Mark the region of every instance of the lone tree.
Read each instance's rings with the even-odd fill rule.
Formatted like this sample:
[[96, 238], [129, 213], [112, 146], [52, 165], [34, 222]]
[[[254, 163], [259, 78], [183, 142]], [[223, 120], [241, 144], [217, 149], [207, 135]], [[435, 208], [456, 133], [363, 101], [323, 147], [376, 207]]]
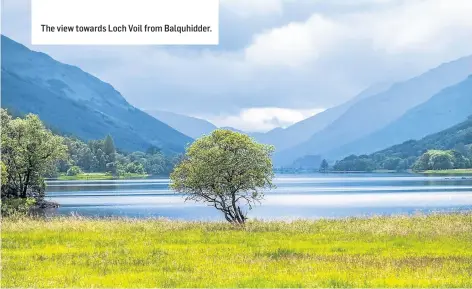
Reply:
[[198, 202], [204, 202], [222, 212], [228, 222], [236, 224], [244, 224], [247, 218], [247, 212], [252, 209], [253, 204], [260, 203], [264, 196], [262, 189], [273, 189], [272, 179], [274, 175], [271, 158], [274, 147], [258, 143], [246, 135], [228, 130], [219, 129], [214, 131], [211, 135], [205, 136], [195, 141], [187, 150], [185, 156], [171, 174], [171, 187], [177, 192], [185, 194], [186, 201], [191, 200]]

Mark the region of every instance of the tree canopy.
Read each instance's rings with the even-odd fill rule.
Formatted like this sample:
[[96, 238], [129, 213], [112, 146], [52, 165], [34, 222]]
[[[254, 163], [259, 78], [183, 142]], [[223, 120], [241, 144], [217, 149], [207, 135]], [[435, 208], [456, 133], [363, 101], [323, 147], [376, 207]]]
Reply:
[[57, 168], [59, 173], [65, 173], [71, 168], [75, 166], [79, 167], [82, 172], [106, 172], [119, 176], [129, 174], [133, 174], [168, 175], [172, 170], [177, 160], [177, 156], [165, 155], [156, 147], [151, 147], [145, 152], [138, 151], [129, 153], [123, 152], [118, 152], [114, 146], [112, 137], [108, 135], [102, 140], [92, 140], [87, 143], [75, 138], [65, 137], [63, 142], [67, 145], [69, 156], [67, 160], [60, 163]]
[[261, 201], [264, 196], [263, 190], [273, 188], [272, 179], [274, 174], [272, 165], [271, 156], [274, 150], [273, 146], [256, 143], [253, 139], [246, 135], [228, 130], [219, 129], [214, 131], [211, 135], [205, 136], [197, 140], [187, 148], [186, 154], [182, 161], [177, 165], [171, 175], [171, 187], [177, 192], [185, 194], [187, 200], [191, 200], [199, 202], [204, 202], [223, 212], [225, 218], [228, 222], [242, 224], [246, 221], [248, 210], [252, 209], [253, 205]]
[[44, 177], [56, 177], [59, 173], [71, 176], [76, 176], [84, 172], [102, 172], [111, 173], [117, 176], [132, 174], [142, 175], [147, 174], [160, 175], [169, 173], [178, 161], [178, 156], [165, 156], [158, 147], [151, 147], [146, 152], [120, 153], [116, 150], [112, 136], [108, 135], [102, 140], [92, 140], [87, 143], [72, 137], [65, 137], [52, 133], [42, 122], [37, 115], [29, 114], [22, 118], [12, 118], [5, 109], [1, 109], [1, 152], [2, 156], [1, 167], [2, 213], [14, 211], [21, 207], [26, 210], [32, 202], [41, 206], [49, 204], [43, 200], [45, 192]]
[[26, 197], [41, 198], [44, 196], [44, 183], [43, 176], [55, 166], [58, 160], [65, 159], [67, 154], [67, 148], [63, 143], [64, 139], [54, 134], [46, 128], [36, 115], [29, 114], [24, 118], [17, 118], [13, 119], [3, 108], [1, 114], [2, 129], [1, 140], [2, 145], [1, 149], [2, 155], [2, 159], [8, 171], [5, 182], [2, 186], [2, 197], [11, 197], [28, 198]]
[[461, 169], [470, 167], [470, 160], [462, 155], [461, 153], [453, 150], [441, 151], [443, 150], [430, 150], [420, 156], [413, 166], [413, 169], [417, 171], [436, 170]]
[[329, 167], [329, 165], [326, 159], [323, 159], [320, 165], [320, 169], [319, 170], [320, 172], [324, 172], [324, 173], [328, 171]]
[[1, 171], [1, 185], [6, 184], [7, 180], [8, 171], [7, 170], [6, 165], [2, 162], [4, 161], [0, 161]]
[[[434, 134], [425, 137], [420, 140], [410, 140], [369, 155], [364, 155], [358, 156], [352, 155], [345, 158], [343, 160], [337, 161], [333, 169], [339, 171], [362, 171], [381, 170], [383, 169], [401, 171], [411, 169], [420, 170], [417, 168], [430, 169], [441, 168], [445, 169], [450, 168], [462, 168], [471, 167], [472, 163], [468, 161], [472, 159], [472, 116], [465, 121], [450, 128]], [[428, 151], [443, 151], [447, 153], [436, 153], [434, 157], [434, 167], [427, 165], [421, 157], [425, 158], [429, 156]], [[421, 164], [419, 166], [418, 160]]]

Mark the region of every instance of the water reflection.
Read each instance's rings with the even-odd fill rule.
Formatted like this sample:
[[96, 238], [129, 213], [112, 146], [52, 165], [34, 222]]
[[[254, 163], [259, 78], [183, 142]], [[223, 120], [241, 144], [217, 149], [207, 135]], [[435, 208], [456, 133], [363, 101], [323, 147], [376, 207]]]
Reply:
[[[359, 216], [420, 213], [472, 210], [472, 178], [462, 177], [430, 177], [410, 175], [384, 175], [374, 174], [334, 175], [293, 175], [279, 176], [275, 179], [276, 189], [266, 193], [266, 197], [261, 206], [257, 206], [251, 213], [249, 217], [265, 219], [284, 219]], [[222, 216], [217, 211], [202, 204], [185, 203], [182, 197], [168, 189], [169, 179], [147, 179], [142, 180], [72, 181], [48, 181], [47, 196], [50, 200], [60, 203], [61, 207], [47, 212], [50, 214], [62, 214], [67, 215], [75, 212], [81, 215], [97, 216], [160, 217], [193, 220], [221, 220]]]

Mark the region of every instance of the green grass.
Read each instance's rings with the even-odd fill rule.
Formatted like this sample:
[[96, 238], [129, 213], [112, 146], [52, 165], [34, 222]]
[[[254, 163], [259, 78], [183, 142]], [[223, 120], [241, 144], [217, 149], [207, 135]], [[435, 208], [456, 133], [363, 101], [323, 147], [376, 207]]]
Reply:
[[223, 223], [201, 223], [154, 220], [117, 219], [99, 220], [72, 218], [61, 218], [49, 220], [20, 220], [4, 219], [2, 226], [2, 287], [80, 287], [84, 288], [99, 287], [109, 288], [130, 287], [322, 287], [472, 287], [472, 213], [407, 217], [380, 217], [368, 219], [355, 219], [283, 222], [251, 222], [244, 228], [236, 227]]
[[341, 174], [352, 173], [350, 174], [357, 173], [392, 173], [399, 173], [399, 171], [393, 170], [381, 169], [377, 169], [379, 170], [367, 171], [332, 171], [327, 172], [330, 173], [336, 173]]
[[126, 179], [145, 178], [150, 176], [146, 174], [142, 174], [128, 173], [124, 175], [117, 177], [110, 174], [104, 173], [81, 173], [81, 174], [74, 176], [61, 175], [57, 178], [60, 180], [103, 180], [122, 179]]
[[472, 175], [472, 169], [451, 169], [449, 170], [430, 170], [422, 172], [424, 174], [436, 174], [453, 175], [463, 175], [461, 174], [468, 175]]

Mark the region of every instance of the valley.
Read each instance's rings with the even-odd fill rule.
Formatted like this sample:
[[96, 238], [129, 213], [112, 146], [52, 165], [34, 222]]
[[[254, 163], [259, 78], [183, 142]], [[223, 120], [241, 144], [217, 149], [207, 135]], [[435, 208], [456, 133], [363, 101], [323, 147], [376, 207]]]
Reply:
[[[219, 45], [171, 46], [34, 46], [29, 43], [30, 32], [13, 15], [23, 7], [1, 2], [10, 12], [4, 14], [7, 34], [1, 36], [1, 186], [2, 240], [1, 287], [55, 288], [80, 287], [107, 288], [302, 288], [463, 288], [472, 286], [472, 74], [472, 56], [465, 36], [470, 31], [469, 6], [435, 1], [414, 1], [350, 4], [339, 1], [274, 1], [262, 5], [256, 1], [221, 1]], [[128, 25], [42, 26], [43, 31], [66, 33], [172, 33], [172, 38], [185, 33], [210, 32], [217, 27], [198, 25]], [[196, 11], [183, 11], [189, 18]]]

